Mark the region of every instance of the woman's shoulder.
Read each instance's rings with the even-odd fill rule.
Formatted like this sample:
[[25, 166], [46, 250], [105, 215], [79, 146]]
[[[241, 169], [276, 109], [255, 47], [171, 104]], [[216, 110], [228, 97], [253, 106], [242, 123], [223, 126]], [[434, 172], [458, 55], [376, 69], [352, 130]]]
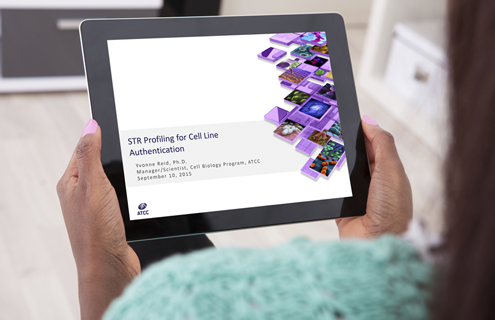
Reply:
[[250, 249], [236, 248], [218, 249], [212, 248], [186, 255], [178, 255], [157, 263], [148, 269], [127, 288], [124, 294], [112, 304], [104, 319], [156, 319], [160, 318], [181, 319], [293, 319], [424, 319], [427, 313], [426, 302], [430, 293], [428, 288], [432, 272], [430, 263], [423, 261], [413, 247], [398, 237], [387, 235], [371, 241], [355, 240], [316, 243], [301, 239], [297, 239], [285, 245], [266, 249]]

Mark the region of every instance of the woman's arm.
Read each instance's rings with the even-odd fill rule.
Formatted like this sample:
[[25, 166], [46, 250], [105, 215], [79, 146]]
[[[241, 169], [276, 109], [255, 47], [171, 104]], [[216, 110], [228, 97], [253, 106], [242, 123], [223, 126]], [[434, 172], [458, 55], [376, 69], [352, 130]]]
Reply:
[[58, 183], [57, 188], [64, 218], [78, 272], [79, 297], [82, 320], [91, 319], [100, 319], [112, 300], [119, 296], [128, 283], [140, 272], [140, 263], [136, 254], [126, 242], [125, 232], [117, 196], [103, 169], [100, 158], [101, 144], [101, 131], [96, 121], [90, 120], [84, 129], [83, 134], [71, 158], [66, 171]]

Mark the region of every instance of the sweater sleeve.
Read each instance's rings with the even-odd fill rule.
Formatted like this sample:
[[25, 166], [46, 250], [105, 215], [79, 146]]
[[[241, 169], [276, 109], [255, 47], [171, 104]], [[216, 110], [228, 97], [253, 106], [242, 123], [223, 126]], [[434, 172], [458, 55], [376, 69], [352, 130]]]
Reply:
[[200, 320], [268, 319], [272, 320], [337, 319], [382, 319], [428, 319], [427, 303], [430, 296], [431, 264], [422, 260], [414, 248], [400, 238], [387, 235], [374, 240], [352, 240], [324, 243], [314, 243], [300, 239], [278, 247], [266, 249], [209, 249], [186, 255], [178, 255], [152, 265], [126, 289], [123, 295], [112, 303], [104, 316], [105, 320], [149, 319]]

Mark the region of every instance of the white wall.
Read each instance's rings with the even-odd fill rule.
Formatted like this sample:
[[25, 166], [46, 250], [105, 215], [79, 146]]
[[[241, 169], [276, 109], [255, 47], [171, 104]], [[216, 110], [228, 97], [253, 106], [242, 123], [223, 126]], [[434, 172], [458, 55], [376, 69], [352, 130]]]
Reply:
[[275, 1], [271, 0], [222, 0], [220, 11], [222, 15], [266, 14], [295, 13], [328, 12], [338, 12], [342, 14], [347, 24], [363, 24], [367, 23], [370, 11], [372, 0], [282, 0]]

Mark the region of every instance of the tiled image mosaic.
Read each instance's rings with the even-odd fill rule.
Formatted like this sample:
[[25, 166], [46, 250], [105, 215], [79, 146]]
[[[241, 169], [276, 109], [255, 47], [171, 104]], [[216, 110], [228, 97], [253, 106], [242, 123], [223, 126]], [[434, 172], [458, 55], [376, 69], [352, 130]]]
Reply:
[[[257, 57], [274, 63], [277, 69], [284, 72], [279, 76], [281, 86], [293, 90], [288, 94], [280, 91], [281, 102], [286, 101], [285, 105], [295, 106], [290, 110], [276, 106], [265, 115], [265, 119], [277, 125], [274, 132], [276, 136], [292, 143], [298, 142], [294, 148], [310, 157], [300, 171], [306, 175], [316, 180], [321, 176], [328, 179], [335, 170], [339, 170], [345, 161], [346, 157], [338, 107], [325, 32], [307, 32], [305, 33], [295, 33], [277, 34], [270, 37], [270, 41], [279, 47], [286, 46], [286, 51], [272, 47], [267, 48], [260, 52]], [[316, 149], [321, 149], [315, 159], [310, 158]]]

